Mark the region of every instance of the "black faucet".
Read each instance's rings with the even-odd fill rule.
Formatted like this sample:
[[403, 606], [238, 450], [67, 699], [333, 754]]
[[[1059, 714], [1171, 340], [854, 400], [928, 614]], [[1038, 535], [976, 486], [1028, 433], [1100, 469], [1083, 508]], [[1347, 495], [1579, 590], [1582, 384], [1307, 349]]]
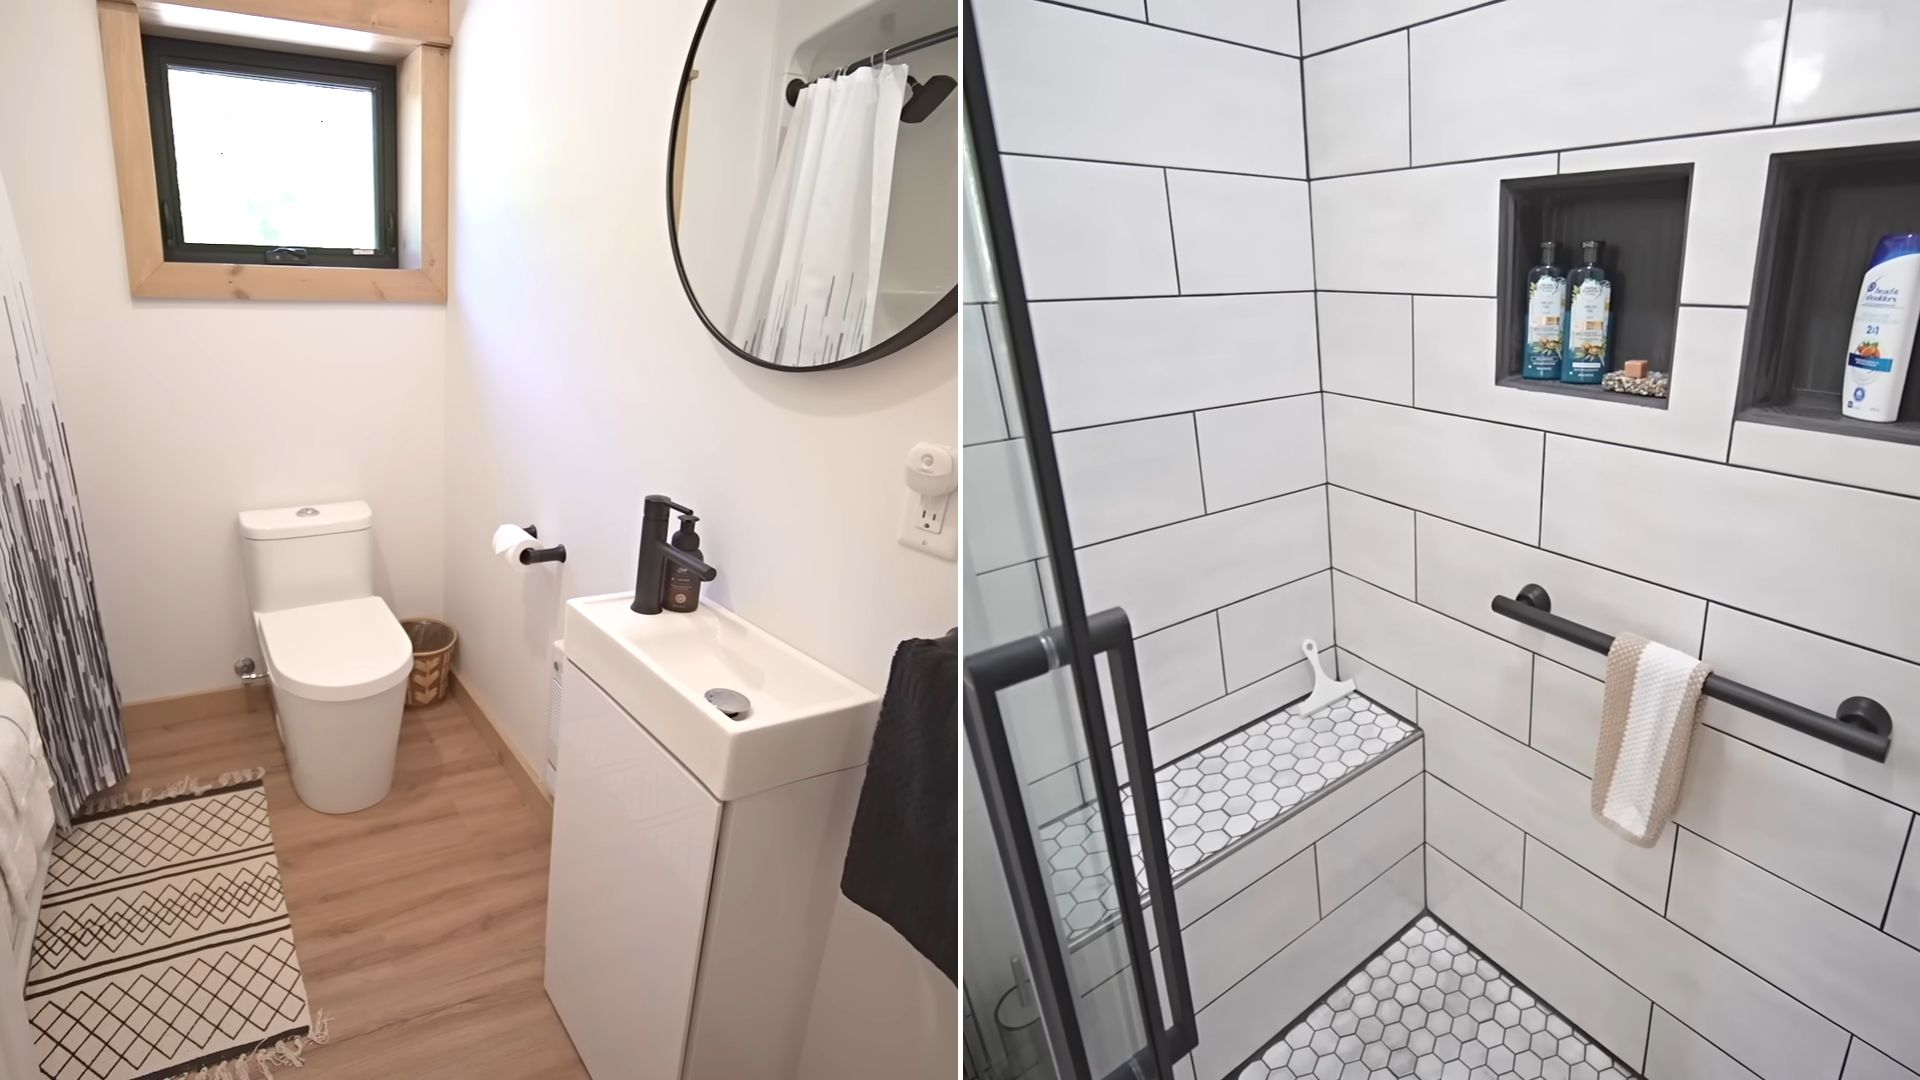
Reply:
[[668, 541], [668, 525], [672, 511], [691, 516], [693, 511], [663, 495], [649, 495], [645, 497], [634, 600], [630, 609], [636, 613], [652, 615], [662, 612], [661, 599], [670, 562], [679, 564], [704, 581], [712, 581], [717, 575], [716, 569], [693, 555], [672, 546]]

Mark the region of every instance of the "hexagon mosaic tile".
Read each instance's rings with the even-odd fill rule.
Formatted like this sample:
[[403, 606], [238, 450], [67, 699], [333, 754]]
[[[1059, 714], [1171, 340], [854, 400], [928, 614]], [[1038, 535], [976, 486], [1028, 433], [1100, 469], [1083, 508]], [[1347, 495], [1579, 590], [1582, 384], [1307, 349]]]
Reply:
[[[1306, 717], [1279, 712], [1156, 770], [1156, 779], [1171, 868], [1176, 881], [1285, 816], [1350, 773], [1383, 756], [1415, 732], [1413, 726], [1359, 694], [1352, 694]], [[1101, 928], [1117, 910], [1105, 840], [1096, 806], [1078, 808], [1039, 829], [1039, 853], [1048, 864], [1057, 909], [1074, 942]], [[1138, 828], [1130, 796], [1125, 802], [1125, 827], [1131, 842], [1133, 867], [1143, 895], [1147, 888], [1144, 866], [1138, 854]]]
[[1241, 1070], [1236, 1080], [1593, 1080], [1631, 1080], [1635, 1075], [1582, 1035], [1550, 1007], [1514, 984], [1503, 972], [1428, 915], [1387, 946], [1305, 1018]]

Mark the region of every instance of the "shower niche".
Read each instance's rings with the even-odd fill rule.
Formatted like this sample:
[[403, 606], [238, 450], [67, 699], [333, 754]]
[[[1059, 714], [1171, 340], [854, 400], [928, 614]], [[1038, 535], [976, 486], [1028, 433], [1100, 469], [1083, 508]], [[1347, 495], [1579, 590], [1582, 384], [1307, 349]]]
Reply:
[[1527, 272], [1538, 263], [1540, 243], [1555, 241], [1557, 263], [1569, 272], [1579, 264], [1582, 240], [1603, 241], [1600, 263], [1613, 285], [1610, 369], [1619, 370], [1626, 359], [1647, 359], [1650, 370], [1672, 376], [1692, 172], [1691, 163], [1617, 170], [1508, 179], [1501, 183], [1495, 380], [1502, 386], [1664, 409], [1668, 400], [1605, 390], [1599, 386], [1523, 379]]
[[1736, 419], [1920, 445], [1920, 380], [1909, 371], [1898, 419], [1890, 424], [1851, 419], [1842, 415], [1840, 397], [1855, 307], [1865, 272], [1878, 240], [1886, 234], [1920, 232], [1920, 141], [1774, 154], [1770, 162], [1736, 409]]

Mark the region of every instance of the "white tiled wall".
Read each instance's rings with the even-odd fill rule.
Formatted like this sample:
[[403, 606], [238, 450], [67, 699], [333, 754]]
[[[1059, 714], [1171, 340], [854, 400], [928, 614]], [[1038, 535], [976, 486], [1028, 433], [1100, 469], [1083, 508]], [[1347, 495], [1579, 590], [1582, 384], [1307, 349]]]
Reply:
[[[1549, 0], [1302, 2], [1301, 13], [1325, 409], [1335, 616], [1345, 668], [1377, 683], [1410, 685], [1426, 740], [1429, 906], [1651, 1080], [1903, 1080], [1920, 1072], [1920, 854], [1912, 843], [1920, 780], [1920, 449], [1895, 443], [1734, 422], [1733, 410], [1769, 155], [1782, 151], [1920, 139], [1920, 70], [1876, 51], [1920, 33], [1920, 6], [1901, 0], [1635, 0], [1582, 9]], [[1694, 166], [1673, 393], [1666, 410], [1501, 388], [1493, 382], [1499, 181], [1504, 177], [1678, 163]], [[1719, 702], [1707, 702], [1678, 821], [1651, 851], [1630, 846], [1592, 822], [1588, 804], [1602, 659], [1494, 615], [1488, 602], [1532, 581], [1548, 588], [1558, 614], [1612, 632], [1631, 630], [1701, 655], [1719, 672], [1821, 711], [1859, 693], [1885, 703], [1897, 725], [1889, 762], [1873, 763]], [[1591, 106], [1570, 79], [1604, 55]], [[1411, 141], [1395, 160], [1389, 129]]]

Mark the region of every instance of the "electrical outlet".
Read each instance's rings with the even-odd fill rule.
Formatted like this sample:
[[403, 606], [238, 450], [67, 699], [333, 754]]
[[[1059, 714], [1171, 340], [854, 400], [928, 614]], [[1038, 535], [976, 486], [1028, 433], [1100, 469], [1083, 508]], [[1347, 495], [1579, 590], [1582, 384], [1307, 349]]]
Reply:
[[904, 501], [897, 535], [900, 545], [949, 561], [958, 561], [958, 530], [950, 520], [954, 497], [951, 493], [935, 496], [923, 496], [914, 492], [908, 492]]

